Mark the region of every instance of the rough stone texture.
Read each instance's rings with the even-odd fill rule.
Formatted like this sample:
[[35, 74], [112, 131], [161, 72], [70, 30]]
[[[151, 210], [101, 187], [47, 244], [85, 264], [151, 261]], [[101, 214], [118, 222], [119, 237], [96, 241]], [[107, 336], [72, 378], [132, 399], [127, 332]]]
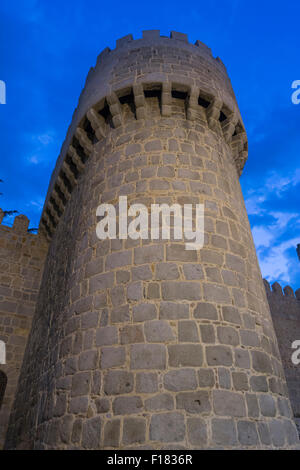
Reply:
[[[0, 370], [7, 376], [7, 384], [0, 412], [0, 450], [3, 446], [10, 413], [16, 393], [18, 380], [27, 341], [31, 328], [37, 296], [39, 290], [48, 244], [44, 237], [27, 232], [29, 221], [25, 216], [21, 215], [16, 217], [12, 227], [0, 225], [0, 340], [6, 344], [6, 364], [0, 364]], [[2, 212], [0, 208], [0, 216]]]
[[287, 286], [282, 290], [281, 286], [277, 283], [273, 284], [272, 289], [267, 281], [264, 280], [267, 296], [278, 341], [279, 350], [281, 356], [285, 374], [291, 404], [296, 423], [298, 424], [298, 430], [300, 436], [300, 394], [299, 365], [292, 364], [291, 355], [295, 350], [291, 349], [292, 342], [300, 340], [300, 290], [296, 291], [296, 296], [291, 288]]
[[[117, 446], [123, 450], [139, 444], [156, 448], [231, 448], [292, 447], [294, 425], [284, 405], [277, 398], [287, 398], [286, 382], [238, 178], [247, 157], [247, 143], [243, 125], [231, 85], [222, 61], [213, 58], [208, 48], [200, 43], [192, 46], [173, 33], [171, 38], [155, 36], [134, 41], [129, 37], [118, 42], [116, 50], [103, 52], [89, 75], [51, 180], [39, 229], [51, 240], [36, 308], [34, 324], [28, 343], [6, 440], [6, 448], [66, 449], [71, 447], [103, 449]], [[130, 206], [133, 202], [143, 203], [149, 208], [152, 203], [205, 204], [205, 246], [200, 250], [185, 250], [184, 240], [167, 240], [121, 239], [100, 241], [96, 235], [97, 218], [96, 209], [102, 202], [117, 205], [120, 195], [127, 195]], [[250, 380], [254, 376], [264, 376], [269, 388], [264, 391], [257, 391]], [[268, 411], [268, 399], [276, 406], [276, 416], [262, 415], [261, 408]], [[254, 401], [250, 402], [249, 393], [257, 399], [260, 415], [255, 417]], [[68, 162], [71, 157], [77, 171], [73, 174]]]

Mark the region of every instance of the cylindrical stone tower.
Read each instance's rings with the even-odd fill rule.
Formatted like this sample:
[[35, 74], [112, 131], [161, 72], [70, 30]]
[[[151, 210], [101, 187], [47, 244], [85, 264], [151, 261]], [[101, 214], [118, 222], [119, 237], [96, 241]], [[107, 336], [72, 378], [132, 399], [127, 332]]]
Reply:
[[[222, 63], [203, 43], [189, 44], [186, 35], [172, 31], [170, 38], [160, 36], [158, 31], [144, 31], [142, 39], [134, 40], [131, 35], [118, 40], [116, 50], [103, 50], [89, 74], [51, 180], [40, 226], [50, 241], [50, 245], [33, 325], [26, 352], [17, 395], [6, 442], [6, 448], [67, 449], [131, 449], [288, 448], [297, 446], [298, 438], [292, 415], [281, 361], [238, 178], [247, 157], [247, 138], [230, 82]], [[201, 250], [186, 250], [184, 241], [131, 239], [99, 240], [96, 235], [97, 207], [102, 203], [118, 204], [119, 196], [127, 195], [128, 203], [159, 204], [205, 204], [205, 244]]]

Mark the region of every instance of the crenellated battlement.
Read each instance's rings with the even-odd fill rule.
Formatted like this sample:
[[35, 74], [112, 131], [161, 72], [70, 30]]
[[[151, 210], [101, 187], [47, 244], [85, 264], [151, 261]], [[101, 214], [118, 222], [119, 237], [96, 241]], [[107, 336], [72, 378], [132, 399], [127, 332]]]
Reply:
[[29, 221], [29, 219], [24, 215], [19, 215], [14, 218], [13, 225], [11, 226], [6, 226], [3, 222], [5, 212], [0, 208], [0, 224], [1, 228], [4, 228], [8, 230], [20, 233], [28, 233]]
[[[294, 300], [300, 301], [300, 288], [295, 291], [294, 292], [293, 288], [288, 285], [286, 286], [282, 289], [281, 285], [277, 282], [273, 283], [271, 287], [270, 283], [265, 279], [263, 281], [264, 283], [267, 295], [271, 295], [275, 300], [275, 298], [279, 299]], [[300, 308], [300, 302], [299, 304], [299, 310]]]
[[281, 285], [276, 281], [271, 287], [269, 282], [264, 279], [264, 283], [278, 343], [288, 387], [291, 403], [296, 421], [300, 426], [300, 393], [299, 370], [299, 365], [292, 362], [292, 355], [295, 350], [293, 345], [300, 340], [300, 288], [295, 291], [289, 286], [286, 286], [282, 289]]
[[6, 364], [0, 366], [1, 370], [7, 376], [8, 384], [0, 414], [0, 449], [3, 444], [11, 407], [14, 399], [19, 373], [21, 367], [26, 344], [32, 323], [32, 319], [35, 309], [36, 301], [48, 248], [48, 243], [42, 235], [28, 232], [29, 220], [25, 215], [17, 215], [14, 219], [12, 226], [3, 225], [4, 210], [0, 209], [0, 340], [4, 342], [6, 347]]
[[157, 43], [164, 44], [168, 44], [166, 40], [176, 41], [180, 41], [185, 44], [190, 48], [196, 47], [200, 48], [201, 52], [207, 54], [211, 58], [218, 62], [219, 65], [226, 71], [225, 66], [219, 57], [214, 58], [211, 49], [205, 44], [198, 39], [194, 44], [189, 42], [187, 34], [175, 31], [171, 31], [169, 36], [161, 35], [159, 30], [146, 30], [142, 32], [142, 38], [134, 39], [132, 34], [129, 34], [116, 40], [116, 47], [113, 51], [107, 46], [99, 55], [97, 61], [97, 65], [108, 57], [109, 54], [115, 51], [128, 46], [128, 44], [132, 43], [136, 46], [140, 46], [139, 45], [142, 40], [143, 42], [148, 41], [151, 46]]
[[198, 40], [193, 46], [185, 34], [172, 31], [170, 37], [160, 36], [159, 30], [143, 31], [143, 38], [134, 40], [131, 34], [119, 39], [114, 50], [104, 49], [98, 57], [96, 66], [90, 69], [63, 146], [51, 179], [40, 223], [40, 229], [50, 240], [73, 190], [96, 144], [107, 137], [113, 131], [119, 129], [126, 124], [126, 105], [130, 104], [136, 121], [144, 120], [147, 126], [147, 96], [152, 93], [158, 96], [162, 119], [172, 116], [174, 99], [180, 97], [185, 103], [185, 117], [189, 122], [197, 121], [198, 114], [201, 113], [210, 129], [223, 137], [230, 150], [239, 175], [241, 174], [248, 155], [247, 137], [233, 91], [224, 66], [219, 58], [213, 58], [211, 50]]
[[7, 232], [8, 233], [12, 233], [20, 235], [25, 235], [25, 234], [35, 238], [41, 236], [45, 242], [45, 238], [42, 233], [37, 233], [37, 234], [30, 232], [28, 228], [29, 226], [30, 221], [26, 215], [22, 214], [18, 215], [14, 217], [13, 224], [9, 226], [4, 224], [3, 222], [5, 213], [0, 207], [0, 229], [3, 233]]

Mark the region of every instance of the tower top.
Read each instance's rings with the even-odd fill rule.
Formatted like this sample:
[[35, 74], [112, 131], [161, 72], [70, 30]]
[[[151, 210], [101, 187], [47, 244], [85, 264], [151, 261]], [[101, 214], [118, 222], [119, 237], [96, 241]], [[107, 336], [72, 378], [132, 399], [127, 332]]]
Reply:
[[219, 58], [214, 58], [209, 47], [198, 40], [194, 44], [190, 44], [186, 34], [172, 31], [169, 38], [161, 35], [158, 30], [143, 31], [142, 39], [134, 40], [131, 34], [117, 40], [115, 50], [105, 48], [99, 55], [95, 66], [90, 69], [59, 156], [51, 178], [39, 228], [47, 232], [49, 237], [53, 233], [79, 173], [93, 150], [93, 145], [107, 135], [108, 129], [121, 127], [123, 121], [122, 106], [131, 96], [137, 119], [148, 117], [143, 114], [143, 104], [146, 93], [160, 93], [162, 117], [170, 117], [173, 93], [178, 93], [186, 100], [187, 120], [195, 120], [198, 105], [206, 108], [206, 115], [209, 126], [223, 133], [226, 141], [231, 148], [238, 172], [240, 175], [247, 158], [247, 138], [232, 86], [225, 67]]

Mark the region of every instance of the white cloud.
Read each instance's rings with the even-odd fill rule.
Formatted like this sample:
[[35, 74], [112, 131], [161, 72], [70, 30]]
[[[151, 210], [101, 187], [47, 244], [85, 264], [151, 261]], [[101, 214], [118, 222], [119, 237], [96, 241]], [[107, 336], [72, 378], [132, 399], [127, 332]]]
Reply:
[[275, 231], [279, 230], [280, 229], [286, 229], [288, 223], [294, 219], [298, 219], [300, 214], [296, 213], [292, 213], [276, 212], [270, 212], [269, 214], [276, 219], [276, 223], [271, 226]]
[[[35, 165], [49, 161], [49, 155], [48, 151], [51, 149], [51, 145], [55, 143], [55, 133], [52, 129], [47, 131], [39, 134], [24, 134], [24, 138], [29, 142], [33, 149], [32, 153], [27, 156], [26, 159], [28, 163]], [[52, 151], [50, 155], [52, 158]]]
[[[287, 283], [291, 282], [291, 275], [295, 269], [296, 255], [291, 257], [289, 249], [296, 247], [300, 240], [299, 238], [292, 238], [282, 241], [282, 239], [287, 237], [291, 232], [295, 233], [299, 225], [300, 217], [300, 213], [290, 212], [285, 212], [274, 210], [270, 212], [266, 209], [266, 202], [271, 199], [274, 195], [279, 198], [283, 198], [287, 190], [288, 190], [300, 183], [300, 169], [298, 169], [291, 175], [283, 176], [274, 172], [270, 174], [261, 188], [257, 191], [250, 189], [246, 201], [246, 207], [249, 215], [261, 216], [261, 223], [256, 223], [252, 229], [253, 237], [263, 277], [272, 282], [280, 280]], [[274, 219], [268, 225], [264, 223], [266, 217]]]
[[[287, 250], [293, 247], [296, 249], [297, 243], [299, 243], [299, 238], [291, 238], [293, 239], [287, 240], [276, 246], [271, 247], [267, 254], [268, 255], [263, 255], [261, 251], [258, 248], [258, 255], [260, 267], [262, 272], [262, 276], [271, 282], [281, 279], [288, 283], [292, 281], [290, 276], [291, 270], [291, 264], [294, 260], [292, 261], [288, 255]], [[296, 253], [295, 258], [296, 260]]]
[[285, 192], [300, 183], [300, 167], [291, 175], [283, 176], [275, 172], [270, 173], [266, 180], [260, 189], [256, 190], [252, 189], [248, 190], [247, 194], [248, 196], [245, 200], [246, 208], [249, 215], [266, 215], [267, 212], [263, 205], [264, 202], [275, 194], [278, 197], [283, 197]]
[[252, 230], [252, 232], [256, 248], [258, 249], [264, 247], [269, 247], [274, 237], [273, 233], [267, 228], [263, 226], [254, 226]]
[[295, 173], [292, 175], [282, 177], [282, 176], [275, 172], [271, 173], [271, 174], [267, 179], [265, 184], [266, 192], [270, 192], [275, 193], [278, 197], [282, 197], [284, 192], [292, 187], [296, 186], [300, 181], [300, 169], [296, 169]]
[[49, 133], [45, 133], [37, 136], [37, 140], [43, 145], [48, 145], [53, 142], [54, 138], [53, 139], [53, 134]]
[[27, 207], [30, 207], [37, 212], [40, 212], [42, 210], [44, 203], [44, 199], [41, 197], [39, 197], [35, 200], [30, 201], [30, 203], [27, 203]]
[[262, 203], [266, 200], [265, 196], [261, 195], [261, 196], [254, 195], [250, 197], [248, 197], [245, 201], [246, 207], [248, 215], [260, 215], [264, 213], [264, 209], [262, 205]]

